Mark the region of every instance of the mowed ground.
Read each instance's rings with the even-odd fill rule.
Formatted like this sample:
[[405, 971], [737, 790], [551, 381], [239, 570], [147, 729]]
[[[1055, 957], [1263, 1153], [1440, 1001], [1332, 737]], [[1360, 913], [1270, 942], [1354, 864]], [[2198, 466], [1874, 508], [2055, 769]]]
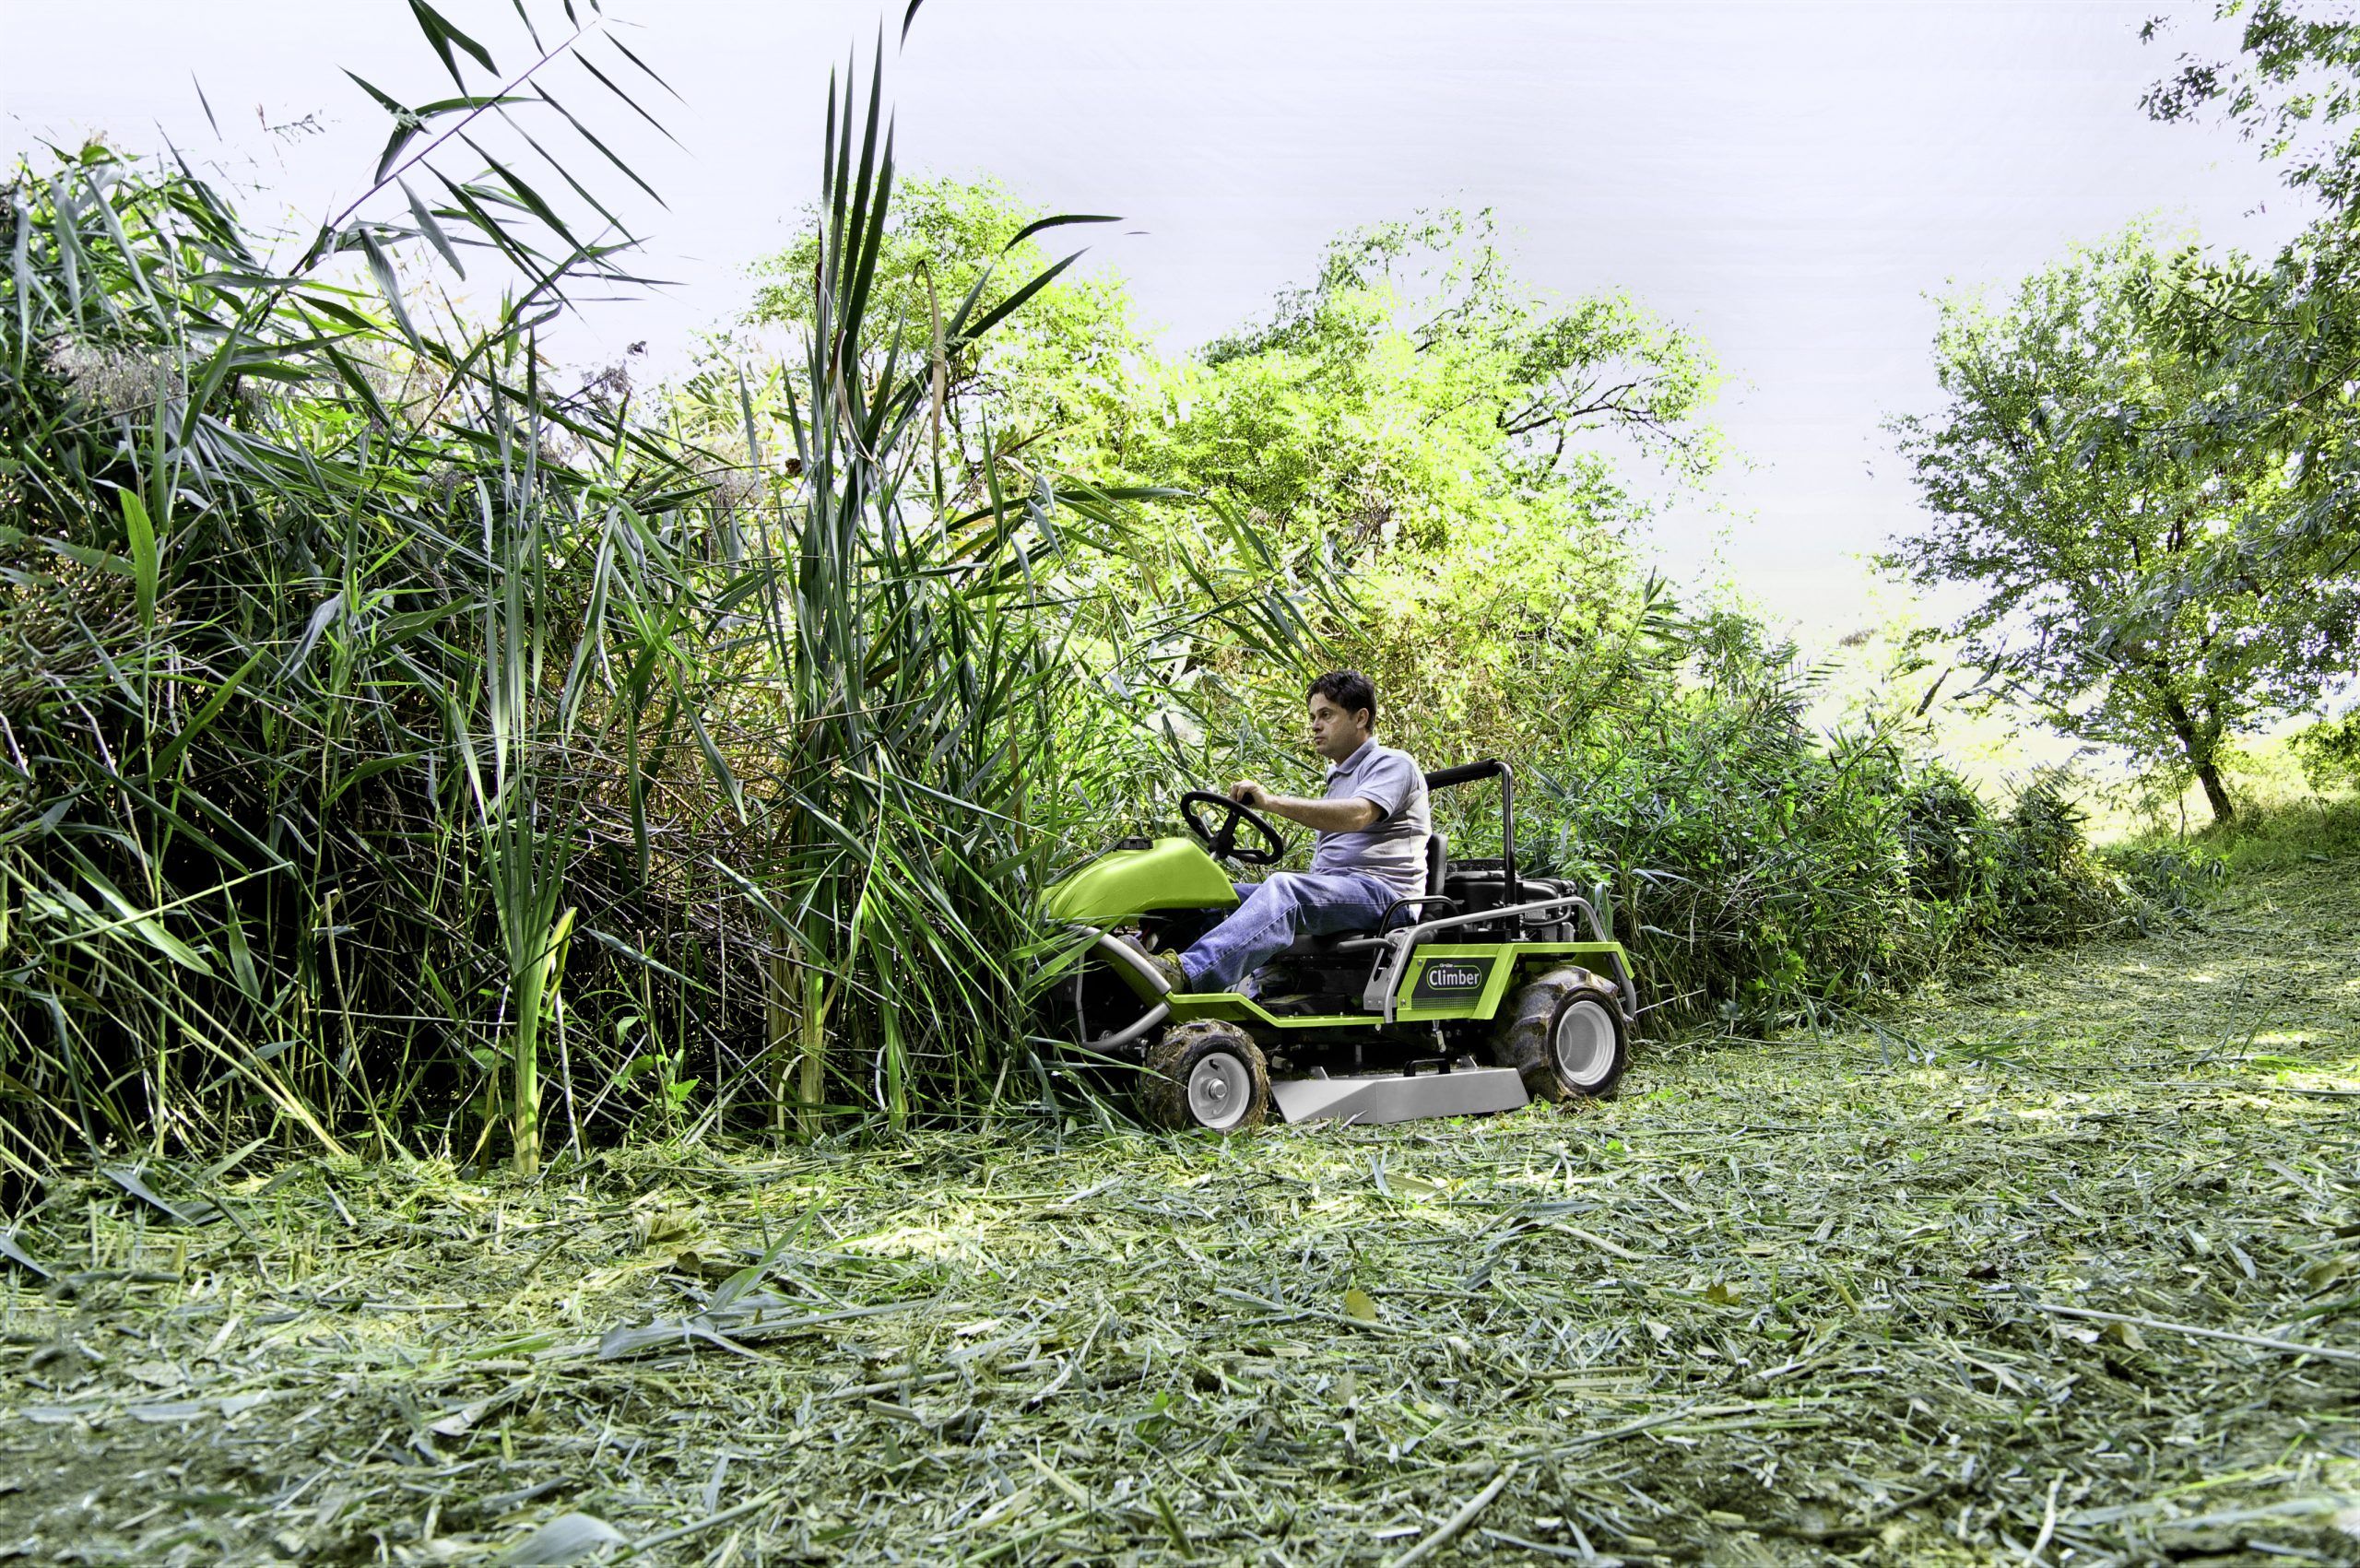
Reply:
[[1227, 1141], [1044, 1124], [855, 1150], [634, 1152], [522, 1185], [425, 1167], [289, 1165], [207, 1183], [150, 1171], [154, 1203], [103, 1177], [57, 1195], [15, 1232], [0, 1309], [0, 1554], [35, 1562], [2354, 1562], [2360, 1547], [2360, 866], [2311, 864], [2247, 879], [2197, 929], [2036, 955], [1836, 1037], [1648, 1047], [1616, 1102], [1454, 1125], [1273, 1129]]

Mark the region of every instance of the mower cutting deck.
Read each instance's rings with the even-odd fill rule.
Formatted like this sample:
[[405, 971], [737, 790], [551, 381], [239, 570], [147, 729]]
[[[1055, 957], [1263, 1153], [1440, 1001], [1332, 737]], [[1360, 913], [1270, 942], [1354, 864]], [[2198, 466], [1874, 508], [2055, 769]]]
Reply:
[[1513, 773], [1504, 762], [1488, 761], [1427, 773], [1430, 790], [1497, 778], [1502, 800], [1502, 857], [1451, 864], [1442, 834], [1429, 838], [1425, 892], [1399, 900], [1375, 929], [1301, 940], [1259, 973], [1257, 992], [1174, 993], [1150, 953], [1182, 950], [1239, 903], [1223, 865], [1273, 866], [1286, 843], [1266, 818], [1226, 796], [1194, 791], [1181, 802], [1191, 838], [1125, 839], [1050, 889], [1045, 912], [1074, 928], [1086, 949], [1064, 989], [1070, 1035], [1087, 1055], [1139, 1067], [1142, 1114], [1155, 1126], [1228, 1132], [1263, 1123], [1272, 1103], [1290, 1123], [1325, 1117], [1367, 1124], [1512, 1110], [1531, 1102], [1610, 1094], [1623, 1073], [1639, 1006], [1628, 960], [1612, 934], [1603, 891], [1585, 896], [1562, 880], [1520, 876], [1515, 852]]

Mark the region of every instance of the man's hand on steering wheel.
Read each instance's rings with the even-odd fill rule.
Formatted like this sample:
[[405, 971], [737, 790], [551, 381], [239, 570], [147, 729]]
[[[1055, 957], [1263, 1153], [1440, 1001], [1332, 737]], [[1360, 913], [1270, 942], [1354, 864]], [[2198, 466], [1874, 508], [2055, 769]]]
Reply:
[[1244, 779], [1232, 784], [1228, 793], [1231, 799], [1249, 808], [1259, 809], [1268, 809], [1271, 798], [1270, 792], [1257, 780]]
[[[1275, 827], [1233, 792], [1230, 796], [1194, 790], [1181, 796], [1181, 815], [1191, 831], [1216, 859], [1230, 860], [1245, 866], [1275, 866], [1283, 856], [1287, 843]], [[1222, 814], [1217, 830], [1199, 815], [1198, 807], [1210, 807]], [[1250, 828], [1259, 843], [1243, 845], [1236, 841], [1240, 826]]]

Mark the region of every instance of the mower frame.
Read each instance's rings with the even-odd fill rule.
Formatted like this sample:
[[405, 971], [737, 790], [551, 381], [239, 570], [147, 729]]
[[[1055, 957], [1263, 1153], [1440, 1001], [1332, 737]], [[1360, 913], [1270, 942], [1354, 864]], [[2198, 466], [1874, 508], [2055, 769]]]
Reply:
[[[1371, 1088], [1357, 1102], [1425, 1099], [1437, 1106], [1460, 1104], [1475, 1088], [1472, 1076], [1499, 1077], [1478, 1057], [1502, 1058], [1537, 979], [1580, 989], [1615, 1014], [1614, 1050], [1622, 1052], [1641, 1013], [1637, 984], [1602, 885], [1584, 894], [1553, 878], [1526, 877], [1517, 862], [1512, 769], [1490, 760], [1426, 773], [1430, 791], [1495, 777], [1501, 784], [1502, 855], [1453, 868], [1443, 852], [1425, 892], [1394, 901], [1382, 928], [1297, 943], [1270, 964], [1319, 977], [1313, 993], [1269, 1000], [1238, 991], [1178, 992], [1143, 946], [1235, 908], [1236, 890], [1204, 847], [1233, 844], [1234, 818], [1216, 832], [1192, 818], [1197, 840], [1127, 838], [1054, 884], [1045, 908], [1080, 937], [1072, 986], [1076, 1045], [1101, 1061], [1147, 1061], [1156, 1043], [1224, 1025], [1269, 1052], [1274, 1085], [1328, 1079], [1330, 1066], [1363, 1075], [1372, 1054], [1404, 1070], [1336, 1080]], [[1088, 973], [1117, 978], [1139, 1011], [1093, 1032]], [[1456, 1095], [1422, 1084], [1436, 1068], [1470, 1079]], [[1520, 1090], [1511, 1102], [1493, 1097], [1479, 1108], [1503, 1109], [1525, 1102]], [[1483, 908], [1461, 907], [1478, 898], [1498, 900]]]

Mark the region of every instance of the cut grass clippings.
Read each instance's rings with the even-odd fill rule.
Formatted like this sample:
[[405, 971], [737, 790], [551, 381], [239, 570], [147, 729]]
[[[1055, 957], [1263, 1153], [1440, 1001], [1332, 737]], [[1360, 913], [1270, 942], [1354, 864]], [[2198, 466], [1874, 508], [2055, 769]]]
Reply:
[[1836, 1037], [1647, 1047], [1616, 1102], [1386, 1129], [1280, 1128], [1232, 1140], [1034, 1126], [855, 1149], [635, 1149], [525, 1183], [394, 1165], [97, 1174], [26, 1218], [4, 1246], [6, 1406], [0, 1447], [0, 1551], [40, 1562], [2349, 1562], [2360, 1548], [2359, 899], [2347, 864], [2258, 874], [2195, 930], [2050, 954]]

